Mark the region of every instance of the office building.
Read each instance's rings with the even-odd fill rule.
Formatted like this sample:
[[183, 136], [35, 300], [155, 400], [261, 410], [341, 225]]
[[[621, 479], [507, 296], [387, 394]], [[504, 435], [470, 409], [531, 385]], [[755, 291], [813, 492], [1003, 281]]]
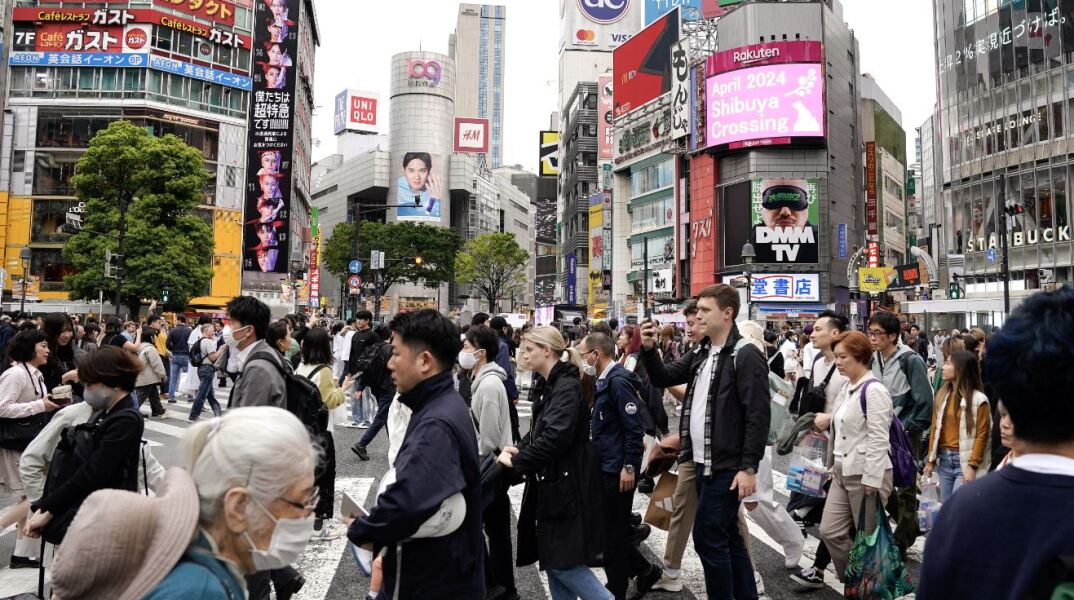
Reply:
[[[862, 134], [866, 152], [867, 227], [870, 231], [870, 242], [879, 243], [879, 261], [871, 249], [867, 257], [871, 266], [886, 266], [893, 267], [908, 262], [907, 233], [908, 227], [906, 183], [906, 134], [901, 124], [901, 112], [872, 76], [866, 73], [860, 77]], [[870, 226], [871, 204], [875, 199], [877, 226], [875, 230]], [[870, 160], [875, 161], [876, 170], [869, 168]]]
[[493, 169], [501, 167], [503, 158], [503, 118], [505, 57], [506, 7], [497, 5], [464, 4], [459, 6], [456, 30], [449, 40], [450, 54], [455, 61], [457, 74], [455, 108], [457, 116], [486, 118], [490, 119], [490, 139], [488, 161]]

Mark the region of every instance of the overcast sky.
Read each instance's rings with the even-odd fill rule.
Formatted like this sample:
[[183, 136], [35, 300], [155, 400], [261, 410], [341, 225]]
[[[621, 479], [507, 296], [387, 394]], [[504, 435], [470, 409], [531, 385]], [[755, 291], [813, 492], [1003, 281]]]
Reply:
[[[335, 152], [332, 118], [333, 99], [338, 92], [350, 87], [379, 93], [385, 105], [382, 115], [387, 120], [390, 59], [395, 53], [420, 49], [447, 53], [448, 36], [455, 28], [458, 2], [450, 0], [394, 0], [390, 2], [372, 2], [349, 0], [317, 0], [321, 43], [316, 57], [314, 138], [320, 143], [313, 153], [315, 160]], [[908, 136], [908, 159], [913, 161], [913, 132], [931, 113], [935, 100], [935, 76], [931, 1], [878, 2], [874, 0], [844, 0], [845, 18], [859, 40], [861, 69], [872, 74], [901, 111]], [[538, 131], [548, 127], [548, 115], [557, 108], [558, 1], [552, 0], [500, 0], [507, 7], [504, 118], [504, 165], [517, 164], [536, 172]]]

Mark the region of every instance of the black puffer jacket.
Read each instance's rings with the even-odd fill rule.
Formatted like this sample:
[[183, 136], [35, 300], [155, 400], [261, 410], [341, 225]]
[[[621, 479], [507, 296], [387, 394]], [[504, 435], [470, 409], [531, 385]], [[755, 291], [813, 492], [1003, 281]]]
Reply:
[[547, 381], [540, 377], [533, 391], [533, 427], [512, 462], [515, 470], [527, 480], [518, 522], [517, 564], [524, 567], [539, 560], [541, 569], [563, 569], [583, 564], [603, 551], [603, 526], [599, 512], [599, 467], [590, 442], [589, 411], [583, 397], [578, 369], [571, 364], [559, 362], [554, 366]]

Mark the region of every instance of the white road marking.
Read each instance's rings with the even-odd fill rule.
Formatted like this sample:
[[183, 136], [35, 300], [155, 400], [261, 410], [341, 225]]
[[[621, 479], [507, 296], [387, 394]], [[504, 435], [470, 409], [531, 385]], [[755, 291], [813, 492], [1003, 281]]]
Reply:
[[[351, 559], [347, 548], [348, 540], [345, 534], [329, 542], [311, 542], [294, 566], [306, 578], [306, 584], [294, 598], [298, 600], [322, 600], [326, 597], [340, 565], [341, 558]], [[352, 498], [365, 504], [375, 481], [375, 478], [337, 478], [335, 485], [337, 514], [343, 492], [348, 493]], [[343, 527], [339, 521], [331, 520], [332, 526]]]
[[[509, 497], [511, 502], [512, 510], [517, 521], [522, 502], [524, 489], [524, 485], [517, 485], [509, 487]], [[546, 572], [538, 569], [538, 573], [544, 592], [544, 598], [551, 598]], [[517, 546], [515, 549], [517, 556]]]

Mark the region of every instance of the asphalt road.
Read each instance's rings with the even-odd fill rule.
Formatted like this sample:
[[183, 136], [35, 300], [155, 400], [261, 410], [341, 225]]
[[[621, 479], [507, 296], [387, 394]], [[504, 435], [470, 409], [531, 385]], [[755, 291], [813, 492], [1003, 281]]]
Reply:
[[[295, 600], [352, 600], [365, 598], [369, 582], [359, 571], [348, 550], [345, 536], [335, 540], [310, 543], [296, 567], [306, 576], [307, 584]], [[354, 497], [371, 502], [378, 482], [387, 469], [387, 436], [383, 431], [369, 447], [371, 461], [359, 461], [349, 448], [362, 434], [364, 430], [336, 427], [335, 434], [337, 457], [337, 508], [339, 494], [346, 490]], [[797, 598], [835, 599], [843, 597], [842, 588], [831, 570], [826, 574], [827, 585], [824, 589], [804, 594], [796, 593], [794, 584], [789, 580], [782, 549], [751, 521], [751, 549], [755, 568], [763, 577], [766, 596], [775, 600]], [[180, 463], [179, 442], [187, 426], [188, 403], [170, 404], [169, 419], [147, 421], [146, 436], [154, 453], [166, 467]], [[7, 567], [14, 544], [15, 534], [10, 529], [0, 534], [0, 597], [36, 590], [37, 571], [28, 569], [11, 570]], [[687, 548], [683, 566], [683, 576], [687, 586], [681, 594], [651, 592], [646, 598], [661, 600], [677, 598], [705, 598], [703, 572], [699, 559], [691, 546]], [[521, 597], [529, 599], [549, 598], [546, 578], [534, 567], [516, 568], [516, 580]], [[655, 528], [642, 549], [653, 564], [660, 564], [667, 533]], [[785, 458], [778, 457], [774, 469], [776, 498], [785, 505], [787, 499], [784, 476], [787, 466]], [[814, 528], [807, 539], [803, 566], [811, 566], [817, 542]], [[911, 551], [911, 571], [915, 579], [919, 567], [923, 539]], [[529, 429], [529, 404], [523, 400], [520, 409], [523, 433]], [[644, 514], [649, 498], [638, 493], [635, 498], [635, 510]], [[521, 486], [511, 490], [513, 508], [517, 516], [522, 493]], [[10, 499], [0, 499], [0, 506], [10, 505]], [[676, 429], [678, 418], [672, 417], [672, 430]]]

